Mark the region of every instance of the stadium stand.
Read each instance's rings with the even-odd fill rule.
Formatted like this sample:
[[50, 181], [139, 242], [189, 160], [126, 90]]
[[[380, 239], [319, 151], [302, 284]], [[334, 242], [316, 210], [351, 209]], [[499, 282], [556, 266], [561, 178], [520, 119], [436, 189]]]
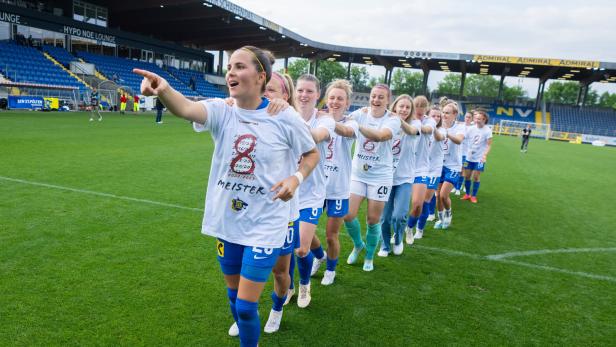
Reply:
[[553, 131], [560, 131], [595, 135], [608, 136], [616, 136], [616, 111], [604, 108], [596, 108], [588, 107], [582, 108], [574, 106], [558, 105], [552, 105], [551, 110], [551, 125]]
[[51, 85], [75, 87], [82, 91], [87, 91], [87, 86], [76, 79], [50, 60], [45, 57], [40, 51], [34, 48], [26, 46], [18, 45], [12, 42], [0, 42], [0, 71], [6, 78], [15, 82], [24, 82]]
[[43, 45], [42, 50], [50, 55], [64, 66], [64, 67], [69, 68], [72, 61], [77, 61], [78, 59], [62, 47], [58, 47], [47, 45]]
[[97, 70], [110, 79], [115, 75], [118, 77], [118, 84], [129, 87], [134, 93], [140, 91], [140, 86], [142, 78], [132, 72], [133, 68], [145, 69], [155, 73], [166, 79], [173, 88], [186, 96], [193, 97], [200, 96], [197, 92], [193, 91], [186, 85], [155, 64], [122, 58], [101, 55], [80, 51], [78, 51], [77, 56], [95, 65]]
[[190, 80], [192, 76], [195, 82], [195, 91], [201, 95], [205, 97], [212, 98], [218, 97], [219, 98], [224, 98], [228, 96], [223, 92], [204, 78], [203, 74], [197, 71], [184, 69], [178, 69], [174, 67], [168, 67], [168, 72], [181, 81], [187, 85], [190, 85]]

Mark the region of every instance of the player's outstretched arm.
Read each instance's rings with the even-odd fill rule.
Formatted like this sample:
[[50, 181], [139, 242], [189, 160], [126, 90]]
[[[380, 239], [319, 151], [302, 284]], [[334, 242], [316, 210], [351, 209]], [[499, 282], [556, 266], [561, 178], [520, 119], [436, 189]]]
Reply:
[[347, 126], [338, 122], [336, 122], [335, 127], [335, 133], [341, 136], [346, 137], [352, 138], [355, 137], [355, 132], [353, 128], [349, 126]]
[[382, 142], [387, 141], [393, 138], [392, 132], [389, 128], [375, 129], [368, 128], [360, 125], [359, 130], [364, 136], [370, 140], [377, 142]]
[[205, 107], [197, 102], [189, 100], [171, 87], [165, 79], [156, 74], [146, 70], [137, 69], [133, 69], [133, 72], [143, 77], [141, 84], [141, 93], [146, 96], [157, 96], [169, 111], [176, 116], [201, 124], [205, 124], [207, 120], [207, 112]]
[[410, 124], [405, 121], [401, 120], [401, 127], [405, 134], [410, 135], [417, 135], [419, 132], [419, 130]]

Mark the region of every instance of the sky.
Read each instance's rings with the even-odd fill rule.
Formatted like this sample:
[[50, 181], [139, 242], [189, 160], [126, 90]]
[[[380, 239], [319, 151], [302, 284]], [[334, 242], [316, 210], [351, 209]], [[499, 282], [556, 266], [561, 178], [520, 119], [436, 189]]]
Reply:
[[[557, 58], [616, 62], [616, 1], [545, 1], [537, 0], [497, 1], [436, 0], [428, 1], [409, 0], [369, 1], [311, 0], [307, 1], [287, 0], [231, 0], [235, 4], [312, 40], [333, 44], [367, 48], [431, 51], [455, 53], [487, 54], [547, 58]], [[531, 97], [535, 96], [538, 83], [536, 79], [507, 78], [506, 83], [510, 85], [522, 85]], [[600, 92], [606, 91], [616, 92], [616, 86], [594, 83], [592, 87]], [[443, 72], [432, 72], [429, 83], [432, 89], [443, 76]], [[373, 67], [370, 72], [375, 76], [383, 74], [384, 68]]]

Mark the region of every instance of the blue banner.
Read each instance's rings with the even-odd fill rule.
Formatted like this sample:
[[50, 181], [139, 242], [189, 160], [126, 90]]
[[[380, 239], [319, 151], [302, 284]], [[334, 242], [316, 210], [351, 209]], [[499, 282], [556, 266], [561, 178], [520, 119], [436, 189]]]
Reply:
[[45, 102], [43, 97], [33, 96], [14, 96], [10, 95], [8, 98], [9, 106], [10, 109], [40, 109], [44, 108]]

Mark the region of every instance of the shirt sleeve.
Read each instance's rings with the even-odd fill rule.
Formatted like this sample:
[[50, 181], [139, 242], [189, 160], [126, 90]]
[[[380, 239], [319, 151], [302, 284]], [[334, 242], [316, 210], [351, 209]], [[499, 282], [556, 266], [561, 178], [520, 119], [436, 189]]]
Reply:
[[392, 136], [396, 134], [400, 131], [401, 125], [401, 121], [399, 117], [396, 117], [390, 116], [385, 122], [382, 127], [382, 128], [386, 128], [391, 130], [392, 134]]
[[465, 131], [464, 127], [458, 126], [457, 125], [455, 133], [456, 137], [458, 135], [465, 135]]
[[491, 139], [493, 137], [492, 130], [493, 129], [488, 128], [488, 134], [487, 139]]
[[215, 138], [218, 134], [223, 124], [226, 112], [225, 113], [226, 108], [230, 108], [223, 99], [216, 98], [212, 99], [203, 100], [199, 102], [204, 108], [207, 113], [207, 119], [204, 125], [196, 122], [192, 122], [194, 131], [201, 132], [210, 131]]
[[344, 125], [352, 128], [354, 133], [354, 134], [353, 138], [357, 138], [359, 135], [359, 125], [357, 121], [353, 119], [347, 119], [344, 123]]
[[289, 145], [295, 156], [299, 158], [303, 154], [315, 148], [316, 145], [313, 139], [308, 124], [299, 115], [294, 112], [291, 112], [285, 116], [287, 127], [287, 134], [286, 134]]
[[317, 128], [318, 127], [320, 127], [325, 129], [328, 131], [330, 139], [335, 135], [335, 120], [330, 116], [322, 116], [318, 118]]

